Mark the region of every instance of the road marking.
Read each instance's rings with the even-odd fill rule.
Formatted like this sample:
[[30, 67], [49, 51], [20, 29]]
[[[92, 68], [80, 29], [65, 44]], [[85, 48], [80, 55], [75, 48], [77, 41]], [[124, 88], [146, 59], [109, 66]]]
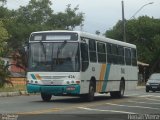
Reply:
[[24, 115], [27, 114], [42, 114], [43, 113], [54, 112], [62, 110], [58, 108], [52, 108], [54, 109], [49, 109], [36, 111], [26, 112], [20, 112], [15, 114], [19, 114]]
[[160, 98], [160, 96], [150, 95], [143, 95], [138, 97], [155, 97]]
[[137, 96], [141, 94], [131, 94], [129, 95], [124, 95], [127, 96]]
[[106, 104], [115, 106], [128, 107], [134, 108], [138, 108], [151, 109], [158, 109], [159, 111], [159, 108], [146, 107], [142, 106], [135, 106], [123, 105], [118, 104], [106, 103]]
[[160, 100], [148, 98], [146, 98], [147, 100], [156, 101], [160, 102]]
[[142, 96], [138, 96], [143, 98], [146, 97], [153, 97], [153, 95], [140, 95]]
[[160, 98], [160, 96], [155, 96], [153, 97]]
[[127, 101], [133, 103], [146, 104], [152, 104], [159, 105], [160, 103], [152, 103], [144, 102], [132, 101]]
[[89, 110], [90, 111], [94, 111], [107, 112], [112, 112], [117, 113], [130, 114], [138, 114], [133, 112], [120, 111], [112, 110], [108, 110], [94, 109], [82, 107], [77, 107], [80, 109]]

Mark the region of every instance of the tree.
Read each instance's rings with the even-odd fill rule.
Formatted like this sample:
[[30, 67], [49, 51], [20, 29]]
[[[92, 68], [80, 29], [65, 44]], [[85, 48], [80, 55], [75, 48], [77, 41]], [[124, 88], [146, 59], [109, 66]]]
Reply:
[[[51, 7], [52, 4], [50, 0], [30, 0], [29, 4], [25, 6], [21, 6], [19, 9], [15, 10], [7, 10], [9, 9], [3, 7], [3, 12], [0, 12], [0, 14], [2, 17], [0, 16], [0, 19], [2, 19], [5, 29], [7, 30], [10, 37], [7, 40], [9, 52], [11, 51], [15, 53], [24, 47], [27, 42], [31, 32], [48, 30], [63, 29], [68, 29], [72, 30], [77, 26], [81, 25], [84, 19], [83, 14], [84, 13], [78, 12], [78, 6], [74, 7], [76, 8], [71, 9], [71, 5], [68, 5], [65, 11], [63, 12], [58, 13], [54, 13]], [[19, 57], [19, 55], [13, 58], [18, 59], [19, 63], [18, 61], [19, 66], [24, 67], [22, 66], [26, 66], [26, 61], [24, 61], [24, 60], [26, 56], [23, 51], [22, 55], [19, 51], [20, 55]]]
[[7, 30], [4, 28], [2, 21], [0, 21], [0, 44], [1, 42], [0, 47], [0, 56], [2, 57], [4, 55], [4, 51], [6, 47], [7, 43], [6, 42], [9, 37]]
[[5, 70], [5, 67], [4, 63], [1, 58], [2, 57], [6, 54], [3, 53], [5, 53], [6, 45], [7, 45], [6, 41], [9, 37], [7, 30], [4, 28], [2, 21], [0, 21], [0, 44], [1, 42], [0, 47], [0, 87], [3, 87], [5, 85], [3, 84], [10, 83], [12, 86], [12, 83], [8, 80], [7, 79], [9, 76], [9, 72], [6, 68]]
[[83, 13], [79, 12], [80, 13], [77, 13], [78, 9], [78, 6], [74, 7], [76, 8], [71, 9], [71, 5], [68, 5], [65, 11], [65, 12], [56, 13], [54, 14], [52, 9], [51, 8], [52, 3], [51, 2], [50, 0], [30, 0], [29, 4], [25, 6], [21, 6], [18, 10], [14, 11], [10, 11], [10, 16], [9, 20], [5, 21], [5, 24], [6, 28], [11, 36], [11, 37], [8, 41], [9, 46], [15, 49], [19, 48], [27, 42], [29, 37], [30, 33], [36, 31], [41, 31], [55, 29], [68, 29], [73, 30], [75, 27], [80, 25], [83, 21], [84, 20]]
[[[160, 19], [151, 18], [147, 16], [142, 16], [137, 19], [134, 19], [126, 21], [126, 38], [127, 42], [132, 43], [137, 45], [138, 55], [138, 60], [143, 61], [150, 64], [151, 66], [152, 71], [156, 72], [160, 72], [159, 67], [160, 69], [160, 47], [159, 49], [160, 43], [160, 23]], [[105, 34], [107, 36], [105, 37], [110, 37], [114, 39], [121, 40], [122, 40], [123, 36], [122, 31], [122, 23], [120, 20], [111, 30], [107, 30]]]
[[123, 30], [122, 32], [123, 28], [122, 30], [123, 25], [122, 21], [119, 20], [115, 26], [113, 26], [113, 28], [109, 30], [106, 31], [105, 36], [111, 38], [116, 39], [122, 41], [123, 39]]
[[27, 6], [21, 6], [17, 11], [17, 13], [18, 21], [22, 23], [37, 24], [41, 25], [46, 23], [51, 16], [53, 12], [53, 9], [52, 11], [51, 6], [52, 4], [50, 0], [31, 0]]
[[56, 14], [53, 14], [49, 21], [48, 22], [48, 26], [51, 26], [53, 30], [54, 29], [62, 29], [73, 30], [76, 26], [80, 26], [84, 20], [84, 13], [81, 12], [77, 13], [77, 12], [79, 9], [77, 5], [75, 8], [71, 9], [71, 5], [69, 4], [66, 9], [65, 12], [60, 12]]
[[6, 4], [7, 0], [0, 0], [0, 6], [4, 6]]

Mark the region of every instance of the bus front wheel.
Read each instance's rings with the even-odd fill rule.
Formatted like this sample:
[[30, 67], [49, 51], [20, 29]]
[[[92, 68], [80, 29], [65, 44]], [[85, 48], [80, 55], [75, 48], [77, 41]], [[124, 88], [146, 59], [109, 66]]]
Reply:
[[52, 95], [44, 93], [41, 93], [41, 97], [43, 101], [47, 102], [51, 100]]
[[91, 102], [92, 101], [94, 100], [95, 88], [94, 84], [93, 83], [92, 81], [89, 86], [89, 93], [87, 95], [87, 101]]

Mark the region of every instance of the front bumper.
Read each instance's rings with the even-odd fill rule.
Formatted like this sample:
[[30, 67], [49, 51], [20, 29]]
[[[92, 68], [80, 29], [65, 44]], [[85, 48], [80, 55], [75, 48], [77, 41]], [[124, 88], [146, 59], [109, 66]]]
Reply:
[[160, 91], [160, 85], [146, 85], [146, 90], [147, 90]]
[[69, 94], [73, 95], [80, 94], [80, 85], [63, 85], [55, 86], [51, 85], [53, 86], [39, 85], [31, 84], [27, 84], [27, 89], [28, 93], [43, 93], [55, 95], [60, 95]]

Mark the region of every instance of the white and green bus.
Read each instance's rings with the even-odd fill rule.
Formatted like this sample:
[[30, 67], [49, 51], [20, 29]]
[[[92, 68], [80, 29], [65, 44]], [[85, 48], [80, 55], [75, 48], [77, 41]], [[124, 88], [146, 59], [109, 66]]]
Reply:
[[46, 31], [32, 32], [29, 41], [29, 47], [28, 54], [29, 56], [28, 61], [27, 84], [27, 89], [29, 93], [41, 93], [42, 101], [47, 101], [51, 100], [52, 95], [56, 96], [63, 95], [77, 95], [82, 97], [89, 101], [93, 101], [95, 93], [110, 93], [111, 97], [124, 97], [124, 91], [127, 90], [133, 89], [136, 87], [138, 78], [137, 57], [136, 47], [135, 45], [119, 41], [79, 31], [68, 31], [62, 30], [60, 31]]

